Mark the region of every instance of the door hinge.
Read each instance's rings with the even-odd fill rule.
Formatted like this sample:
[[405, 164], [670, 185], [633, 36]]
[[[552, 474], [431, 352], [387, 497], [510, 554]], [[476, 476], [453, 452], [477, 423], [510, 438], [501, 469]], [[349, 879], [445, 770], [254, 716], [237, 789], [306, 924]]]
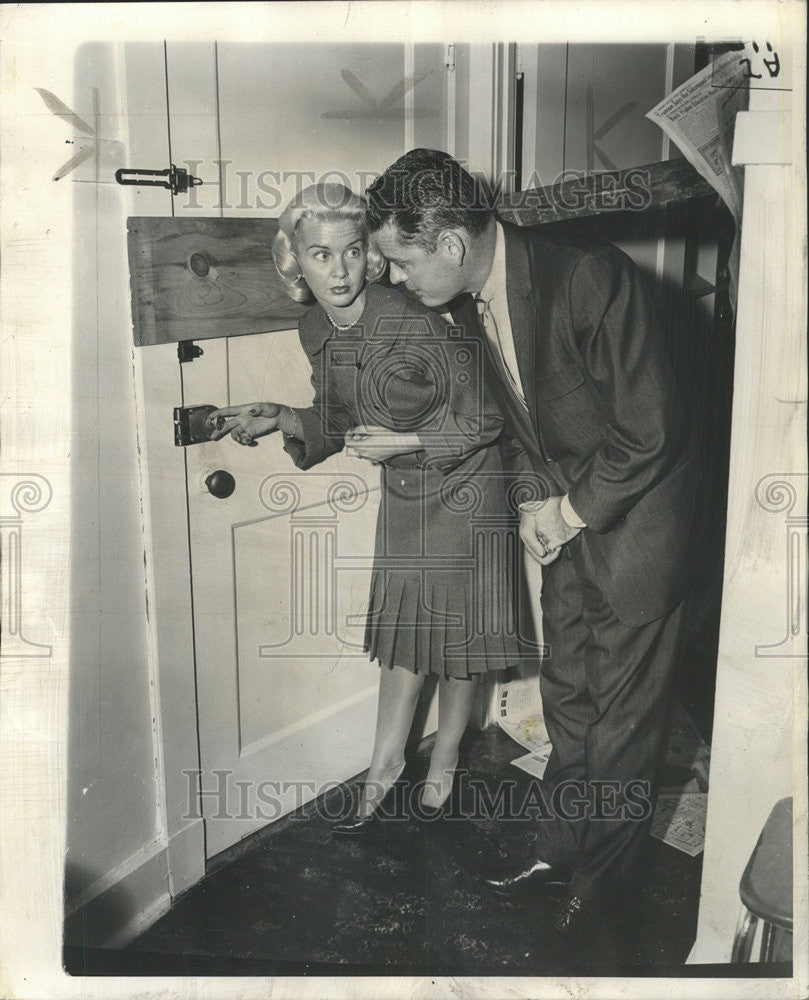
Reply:
[[448, 71], [454, 72], [456, 67], [455, 56], [455, 44], [451, 43], [446, 45], [445, 50], [445, 64]]

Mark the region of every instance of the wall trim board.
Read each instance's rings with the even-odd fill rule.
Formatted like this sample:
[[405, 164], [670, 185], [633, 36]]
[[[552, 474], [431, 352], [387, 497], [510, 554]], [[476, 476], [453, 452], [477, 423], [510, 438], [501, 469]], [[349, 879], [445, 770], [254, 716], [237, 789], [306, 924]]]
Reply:
[[65, 944], [92, 947], [121, 947], [133, 939], [170, 908], [168, 845], [154, 840], [114, 869], [94, 881], [81, 893], [67, 902], [64, 937]]
[[65, 903], [65, 944], [91, 947], [122, 948], [146, 930], [169, 910], [174, 900], [205, 875], [203, 819], [198, 818], [179, 831], [166, 843], [158, 839], [145, 846], [114, 869], [97, 879]]
[[171, 896], [166, 892], [147, 909], [134, 915], [132, 919], [106, 942], [105, 947], [111, 950], [119, 950], [124, 948], [146, 931], [156, 922], [170, 911], [172, 904]]
[[65, 903], [65, 915], [70, 916], [82, 906], [87, 904], [104, 893], [137, 870], [159, 854], [165, 848], [165, 842], [158, 837], [141, 848], [110, 871], [92, 881], [82, 891], [75, 894]]

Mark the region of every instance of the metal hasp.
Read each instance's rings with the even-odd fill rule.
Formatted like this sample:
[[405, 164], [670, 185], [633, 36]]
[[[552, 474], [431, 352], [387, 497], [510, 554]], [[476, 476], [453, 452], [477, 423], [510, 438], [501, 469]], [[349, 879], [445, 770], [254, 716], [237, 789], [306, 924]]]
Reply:
[[191, 445], [209, 442], [211, 430], [206, 424], [207, 416], [218, 408], [209, 404], [204, 404], [185, 407], [175, 407], [173, 412], [175, 445], [183, 447]]
[[[189, 174], [185, 168], [178, 168], [173, 164], [168, 168], [161, 170], [130, 168], [123, 168], [116, 170], [115, 179], [118, 184], [124, 185], [161, 187], [170, 190], [173, 195], [186, 192], [191, 187], [199, 186], [204, 182], [200, 179]], [[163, 177], [167, 180], [146, 179]]]

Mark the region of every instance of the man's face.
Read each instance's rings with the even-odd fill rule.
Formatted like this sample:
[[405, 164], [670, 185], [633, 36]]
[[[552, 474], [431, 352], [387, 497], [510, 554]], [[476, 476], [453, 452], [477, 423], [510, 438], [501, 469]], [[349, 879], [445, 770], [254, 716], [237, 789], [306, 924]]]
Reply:
[[409, 292], [426, 305], [434, 308], [443, 305], [465, 290], [466, 275], [457, 254], [452, 252], [448, 245], [439, 239], [435, 252], [429, 252], [401, 239], [395, 226], [388, 223], [373, 235], [377, 245], [390, 264], [390, 279], [393, 284], [403, 283]]

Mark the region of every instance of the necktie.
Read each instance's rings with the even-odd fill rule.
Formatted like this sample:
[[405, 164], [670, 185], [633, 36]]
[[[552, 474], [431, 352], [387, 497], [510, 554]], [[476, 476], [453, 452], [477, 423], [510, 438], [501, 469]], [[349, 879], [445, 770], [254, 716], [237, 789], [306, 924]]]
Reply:
[[522, 404], [527, 408], [525, 396], [520, 385], [507, 361], [498, 327], [490, 306], [490, 300], [485, 300], [478, 295], [475, 300], [478, 313], [489, 343], [502, 371], [505, 375], [509, 385]]

